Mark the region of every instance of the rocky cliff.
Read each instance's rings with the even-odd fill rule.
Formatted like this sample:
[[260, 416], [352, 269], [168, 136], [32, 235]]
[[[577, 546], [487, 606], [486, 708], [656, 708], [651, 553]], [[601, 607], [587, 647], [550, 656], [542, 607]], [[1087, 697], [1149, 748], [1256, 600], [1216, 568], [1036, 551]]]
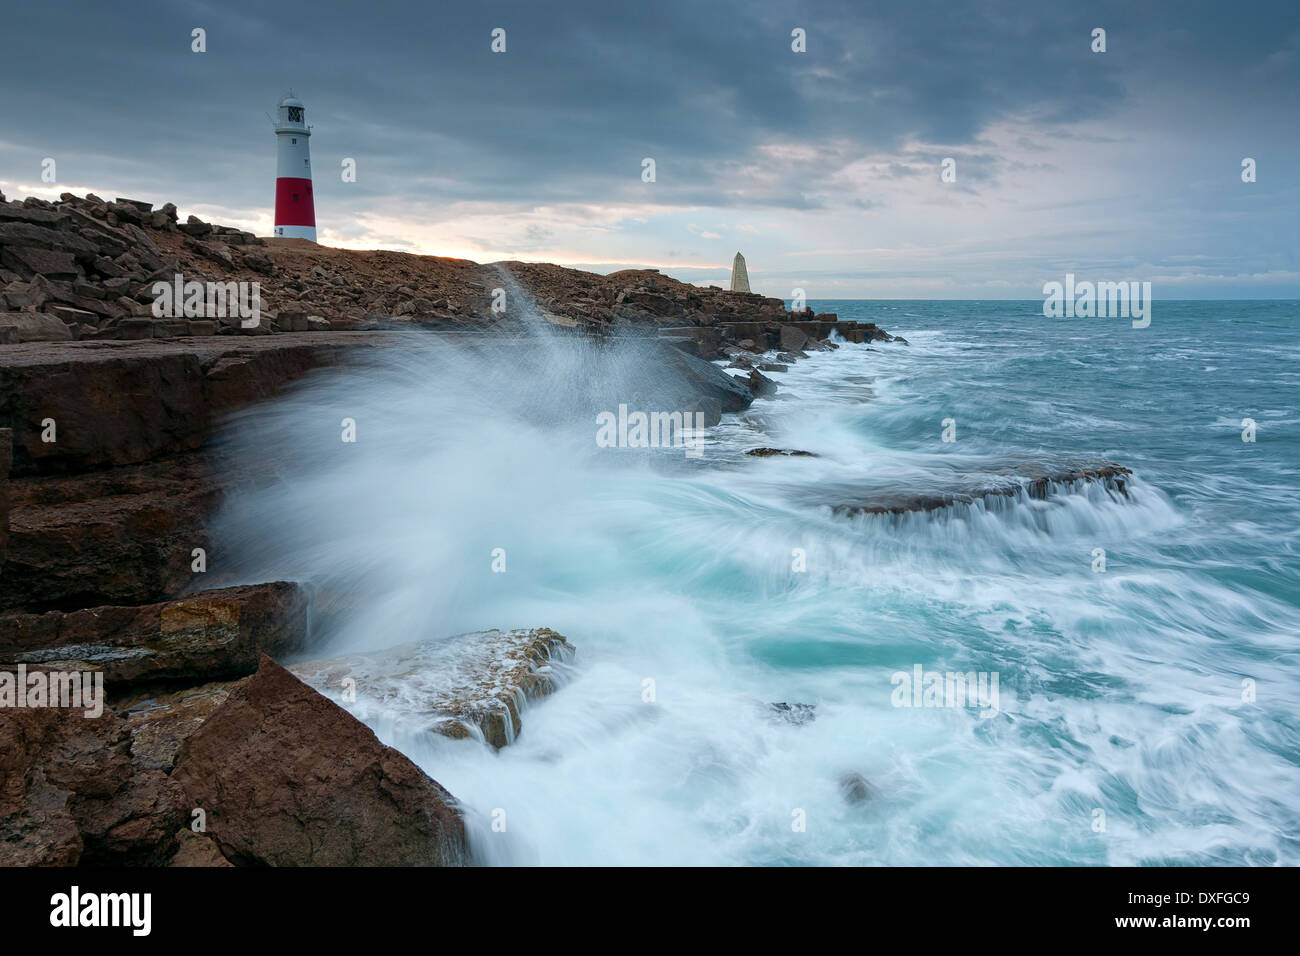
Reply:
[[[601, 276], [547, 264], [474, 262], [393, 252], [332, 249], [297, 240], [263, 239], [141, 201], [65, 195], [58, 201], [0, 202], [0, 698], [16, 688], [4, 675], [91, 675], [103, 681], [107, 707], [95, 718], [67, 708], [0, 706], [0, 864], [455, 864], [468, 859], [464, 825], [454, 798], [401, 755], [384, 746], [353, 715], [273, 662], [302, 654], [310, 595], [289, 581], [211, 590], [205, 585], [206, 523], [232, 481], [257, 480], [260, 463], [219, 464], [209, 440], [224, 417], [323, 366], [339, 365], [433, 332], [463, 344], [523, 343], [541, 327], [562, 335], [658, 338], [657, 360], [670, 406], [707, 409], [711, 422], [777, 387], [761, 373], [760, 353], [781, 347], [792, 361], [835, 334], [857, 342], [891, 338], [875, 326], [787, 310], [781, 300], [688, 285], [646, 269]], [[442, 733], [503, 747], [520, 731], [522, 704], [554, 687], [545, 661], [572, 653], [562, 636], [538, 629], [468, 635], [487, 655], [465, 685], [431, 688], [416, 717]], [[156, 307], [156, 285], [179, 277], [186, 281], [259, 284], [260, 319]], [[387, 694], [386, 658], [306, 666], [302, 673], [331, 696], [340, 667], [358, 670], [367, 700]], [[743, 372], [734, 378], [709, 361], [722, 358]], [[424, 661], [428, 649], [405, 648], [402, 653]]]

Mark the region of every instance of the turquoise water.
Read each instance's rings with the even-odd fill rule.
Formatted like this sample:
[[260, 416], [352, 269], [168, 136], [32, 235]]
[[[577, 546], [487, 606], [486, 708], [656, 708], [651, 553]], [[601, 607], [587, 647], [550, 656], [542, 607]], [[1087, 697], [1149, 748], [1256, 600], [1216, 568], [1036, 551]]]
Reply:
[[[486, 364], [435, 345], [368, 372], [321, 376], [293, 397], [236, 419], [228, 439], [245, 454], [275, 457], [283, 480], [232, 500], [214, 538], [244, 578], [293, 577], [365, 598], [363, 612], [318, 639], [318, 650], [370, 648], [488, 627], [553, 626], [579, 649], [562, 691], [526, 711], [522, 737], [496, 755], [475, 744], [414, 736], [380, 719], [373, 726], [465, 803], [476, 857], [486, 864], [1298, 864], [1300, 812], [1300, 568], [1297, 529], [1299, 303], [1156, 302], [1151, 327], [1133, 330], [1125, 320], [1043, 318], [1040, 302], [818, 302], [813, 305], [905, 335], [911, 345], [842, 346], [774, 373], [782, 392], [713, 428], [702, 458], [596, 447], [584, 396], [619, 382], [619, 361], [563, 343]], [[981, 486], [1069, 459], [1101, 457], [1134, 469], [1128, 498], [1095, 485], [1063, 487], [1047, 502], [1018, 497], [907, 516], [837, 517], [831, 506], [861, 496]], [[934, 671], [998, 675], [997, 706], [896, 707], [895, 675]], [[815, 705], [815, 720], [796, 727], [767, 708], [775, 700]], [[818, 457], [749, 458], [741, 452], [758, 445], [813, 451]], [[847, 802], [840, 781], [853, 772], [867, 781], [867, 800]], [[340, 416], [358, 419], [359, 444], [339, 447]], [[507, 549], [508, 573], [490, 572], [495, 547]], [[1257, 422], [1256, 442], [1242, 442], [1243, 418]]]

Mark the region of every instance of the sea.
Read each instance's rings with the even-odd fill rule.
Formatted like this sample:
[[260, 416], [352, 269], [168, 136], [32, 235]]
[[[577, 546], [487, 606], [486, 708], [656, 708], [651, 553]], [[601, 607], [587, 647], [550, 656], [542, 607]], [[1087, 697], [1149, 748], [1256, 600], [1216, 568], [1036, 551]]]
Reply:
[[[436, 737], [372, 715], [371, 726], [462, 802], [475, 861], [484, 865], [1300, 865], [1300, 301], [1156, 301], [1145, 329], [1119, 318], [1045, 318], [1041, 301], [841, 301], [810, 302], [817, 311], [875, 323], [908, 343], [842, 343], [767, 373], [780, 389], [709, 428], [695, 449], [602, 447], [593, 413], [636, 404], [644, 354], [543, 336], [494, 349], [419, 344], [351, 369], [321, 372], [284, 397], [235, 416], [221, 438], [229, 455], [271, 463], [273, 476], [232, 493], [212, 530], [217, 568], [240, 580], [290, 579], [352, 598], [355, 612], [313, 632], [310, 657], [497, 628], [550, 626], [577, 648], [573, 662], [556, 665], [561, 689], [524, 709], [522, 733], [506, 748]], [[1132, 469], [1122, 488], [1096, 481], [1058, 481], [1044, 499], [1016, 489], [1029, 478], [1099, 461]], [[836, 506], [919, 496], [949, 496], [952, 504], [923, 511], [852, 513]], [[749, 456], [756, 447], [811, 454]], [[353, 421], [355, 442], [340, 439], [344, 418]]]

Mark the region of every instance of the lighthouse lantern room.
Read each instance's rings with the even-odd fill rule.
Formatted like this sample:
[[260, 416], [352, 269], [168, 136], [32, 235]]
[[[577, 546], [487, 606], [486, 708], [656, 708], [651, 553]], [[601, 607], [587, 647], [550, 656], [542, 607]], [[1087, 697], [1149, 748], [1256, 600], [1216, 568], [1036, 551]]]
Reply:
[[301, 238], [316, 242], [316, 234], [309, 148], [310, 127], [305, 123], [305, 107], [291, 92], [279, 104], [275, 133], [277, 137], [277, 170], [274, 235], [280, 237]]

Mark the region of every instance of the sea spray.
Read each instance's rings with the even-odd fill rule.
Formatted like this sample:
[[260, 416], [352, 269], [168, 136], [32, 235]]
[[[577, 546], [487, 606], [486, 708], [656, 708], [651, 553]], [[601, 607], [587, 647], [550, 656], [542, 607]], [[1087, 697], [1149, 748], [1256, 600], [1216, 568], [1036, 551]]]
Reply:
[[[722, 418], [698, 461], [671, 449], [600, 449], [592, 438], [594, 414], [623, 402], [640, 409], [657, 368], [636, 341], [599, 345], [548, 333], [467, 351], [414, 335], [364, 368], [323, 372], [283, 399], [236, 417], [223, 434], [235, 462], [272, 462], [272, 473], [234, 492], [213, 529], [214, 565], [245, 579], [300, 578], [340, 610], [314, 635], [315, 646], [362, 650], [489, 627], [552, 626], [577, 646], [581, 666], [562, 690], [530, 709], [522, 735], [495, 755], [473, 741], [435, 740], [374, 716], [376, 733], [411, 756], [466, 806], [475, 855], [483, 863], [987, 863], [1300, 862], [1283, 834], [1295, 831], [1296, 729], [1285, 705], [1299, 686], [1288, 652], [1299, 625], [1294, 565], [1250, 561], [1285, 544], [1298, 516], [1272, 458], [1242, 458], [1237, 407], [1187, 384], [1207, 363], [1232, 376], [1283, 463], [1297, 458], [1283, 437], [1289, 369], [1250, 366], [1300, 355], [1277, 348], [1287, 331], [1260, 318], [1270, 346], [1256, 353], [1243, 321], [1230, 348], [1218, 344], [1218, 316], [1182, 316], [1168, 303], [1165, 340], [1137, 343], [1042, 320], [1036, 303], [836, 303], [829, 308], [907, 334], [911, 349], [849, 345], [799, 361], [780, 377], [782, 397]], [[972, 476], [1014, 478], [1021, 463], [1088, 453], [1134, 467], [1128, 498], [1091, 482], [938, 512], [847, 518], [832, 513], [845, 492], [940, 491]], [[894, 708], [890, 676], [920, 664], [925, 672], [999, 674], [998, 714], [982, 720], [976, 707]], [[814, 719], [798, 726], [772, 717], [772, 701], [808, 704]], [[869, 799], [846, 803], [839, 780], [855, 772], [870, 783]], [[958, 443], [941, 446], [934, 423], [951, 414], [963, 423]], [[752, 447], [805, 449], [818, 457], [746, 457]], [[360, 424], [356, 445], [339, 443], [337, 421], [351, 415]], [[1258, 700], [1243, 701], [1241, 680], [1257, 679]], [[1094, 549], [1106, 550], [1106, 572], [1093, 572]], [[1093, 830], [1096, 809], [1105, 811], [1105, 834]], [[494, 573], [494, 549], [509, 557]]]

